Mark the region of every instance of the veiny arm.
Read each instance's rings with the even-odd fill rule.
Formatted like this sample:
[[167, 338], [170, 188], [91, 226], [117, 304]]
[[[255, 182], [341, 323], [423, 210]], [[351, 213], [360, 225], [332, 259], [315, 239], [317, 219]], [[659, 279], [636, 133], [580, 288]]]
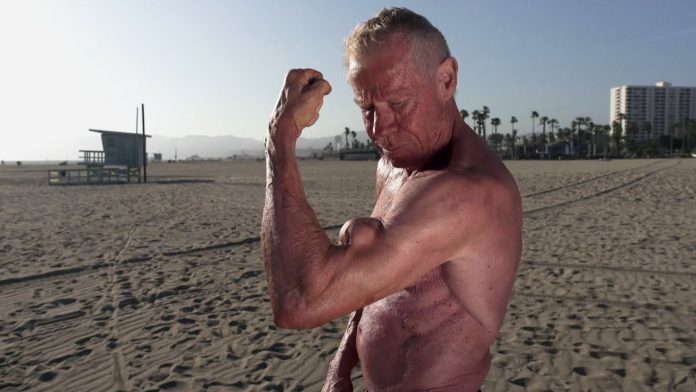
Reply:
[[266, 172], [267, 176], [265, 205], [263, 213], [261, 238], [265, 269], [273, 310], [275, 323], [280, 326], [288, 326], [288, 316], [296, 307], [301, 293], [306, 292], [307, 277], [314, 275], [329, 248], [330, 244], [305, 196], [295, 155], [295, 144], [303, 129], [317, 122], [324, 95], [330, 93], [331, 88], [319, 72], [310, 69], [292, 70], [288, 73], [270, 124], [266, 140]]
[[275, 323], [282, 327], [290, 327], [289, 321], [300, 305], [302, 294], [308, 290], [311, 280], [321, 269], [331, 245], [316, 216], [306, 200], [295, 156], [295, 145], [281, 145], [280, 149], [273, 139], [267, 138], [266, 167], [267, 173], [266, 200], [263, 215], [261, 238], [264, 258], [264, 263], [273, 309]]

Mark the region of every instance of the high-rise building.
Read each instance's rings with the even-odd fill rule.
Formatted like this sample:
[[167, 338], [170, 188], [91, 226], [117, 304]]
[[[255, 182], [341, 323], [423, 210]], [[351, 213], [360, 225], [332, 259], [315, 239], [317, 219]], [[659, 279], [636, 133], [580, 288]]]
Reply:
[[[621, 123], [625, 135], [627, 127], [633, 127], [636, 142], [656, 138], [662, 135], [668, 135], [672, 125], [686, 119], [696, 119], [696, 87], [676, 87], [665, 81], [660, 81], [654, 86], [627, 85], [616, 87], [610, 89], [610, 124], [619, 120], [620, 112], [625, 116]], [[680, 137], [681, 130], [677, 128], [674, 132], [676, 137]]]

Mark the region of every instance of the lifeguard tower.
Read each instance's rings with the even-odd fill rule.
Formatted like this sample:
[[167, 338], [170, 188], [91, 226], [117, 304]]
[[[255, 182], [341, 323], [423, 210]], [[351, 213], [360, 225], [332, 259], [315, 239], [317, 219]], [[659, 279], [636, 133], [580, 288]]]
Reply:
[[76, 169], [67, 169], [49, 170], [48, 179], [50, 185], [89, 184], [106, 184], [140, 182], [141, 178], [140, 168], [146, 165], [145, 137], [151, 137], [150, 135], [142, 136], [144, 134], [92, 129], [88, 130], [101, 135], [103, 150], [79, 150], [84, 168]]

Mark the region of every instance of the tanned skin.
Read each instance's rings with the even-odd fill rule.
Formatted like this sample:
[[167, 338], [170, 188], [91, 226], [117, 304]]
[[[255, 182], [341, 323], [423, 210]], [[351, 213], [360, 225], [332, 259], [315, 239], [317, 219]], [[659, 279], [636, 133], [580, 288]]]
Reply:
[[303, 129], [315, 123], [324, 97], [332, 88], [319, 72], [307, 68], [289, 71], [266, 137], [267, 186], [262, 228], [264, 260], [275, 323], [282, 328], [311, 329], [352, 312], [346, 332], [328, 372], [324, 391], [351, 391], [350, 370], [360, 362], [367, 391], [478, 391], [490, 367], [489, 348], [501, 327], [521, 254], [522, 213], [518, 188], [505, 166], [461, 119], [454, 99], [458, 67], [455, 58], [435, 59], [432, 72], [416, 65], [407, 40], [398, 33], [388, 37], [387, 42], [361, 61], [351, 60], [347, 76], [363, 116], [368, 135], [383, 152], [376, 174], [376, 202], [371, 216], [352, 219], [341, 228], [338, 245], [331, 244], [306, 199], [295, 157], [295, 144]]

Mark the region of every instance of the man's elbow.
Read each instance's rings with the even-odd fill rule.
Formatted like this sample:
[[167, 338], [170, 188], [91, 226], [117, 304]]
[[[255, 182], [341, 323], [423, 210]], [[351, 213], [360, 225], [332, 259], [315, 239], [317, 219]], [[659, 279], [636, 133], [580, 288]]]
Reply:
[[322, 324], [315, 322], [308, 315], [302, 314], [295, 309], [288, 309], [286, 310], [274, 310], [273, 314], [274, 318], [274, 324], [279, 328], [300, 330], [316, 328]]
[[273, 304], [273, 314], [274, 324], [280, 328], [302, 330], [315, 328], [323, 324], [317, 320], [308, 309], [308, 307], [298, 298], [290, 298], [279, 303]]
[[289, 316], [283, 313], [274, 312], [274, 323], [278, 328], [289, 329], [293, 329], [297, 330], [308, 329], [300, 323], [296, 317]]

